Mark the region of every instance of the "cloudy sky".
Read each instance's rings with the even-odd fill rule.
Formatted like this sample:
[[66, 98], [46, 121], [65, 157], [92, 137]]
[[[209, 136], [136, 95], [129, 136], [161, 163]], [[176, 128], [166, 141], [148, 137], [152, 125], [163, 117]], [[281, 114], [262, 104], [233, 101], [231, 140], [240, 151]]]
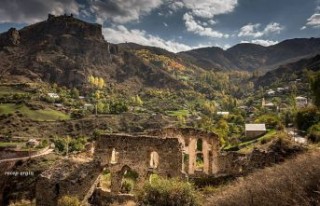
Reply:
[[225, 49], [242, 42], [250, 42], [267, 46], [272, 45], [285, 39], [303, 37], [320, 37], [320, 0], [51, 0], [0, 0], [0, 33], [5, 31], [12, 27], [21, 28], [26, 25], [47, 19], [47, 13], [57, 14], [72, 13], [79, 18], [91, 22], [95, 22], [103, 25], [103, 33], [106, 40], [113, 43], [130, 42], [160, 47], [175, 52], [208, 46], [218, 46]]

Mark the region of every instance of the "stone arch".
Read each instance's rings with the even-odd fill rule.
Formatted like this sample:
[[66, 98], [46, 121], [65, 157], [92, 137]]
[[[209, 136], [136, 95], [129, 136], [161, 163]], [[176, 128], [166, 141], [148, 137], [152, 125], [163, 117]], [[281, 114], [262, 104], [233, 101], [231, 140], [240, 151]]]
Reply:
[[121, 170], [113, 174], [111, 174], [111, 192], [118, 193], [130, 193], [134, 188], [135, 184], [137, 181], [139, 177], [139, 174], [128, 166], [129, 165], [124, 165], [121, 169]]
[[197, 171], [203, 171], [204, 167], [204, 156], [202, 152], [201, 153], [197, 153], [196, 155], [196, 159], [195, 168]]
[[159, 165], [160, 161], [159, 163], [159, 155], [156, 151], [152, 151], [150, 154], [150, 165], [149, 163], [150, 168], [155, 169], [157, 169]]
[[110, 162], [112, 164], [117, 164], [119, 160], [119, 152], [117, 152], [115, 148], [113, 148], [111, 153], [111, 157]]
[[196, 145], [196, 151], [198, 152], [202, 152], [203, 148], [203, 141], [200, 137], [198, 140], [197, 138]]

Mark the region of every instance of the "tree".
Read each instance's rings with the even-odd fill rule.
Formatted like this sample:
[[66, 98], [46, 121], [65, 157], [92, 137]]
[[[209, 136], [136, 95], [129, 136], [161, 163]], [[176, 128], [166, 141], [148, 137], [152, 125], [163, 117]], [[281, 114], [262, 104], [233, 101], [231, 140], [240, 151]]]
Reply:
[[99, 89], [103, 89], [105, 87], [105, 83], [104, 79], [100, 77], [101, 78], [98, 78], [97, 82], [97, 86]]
[[132, 97], [132, 102], [134, 106], [142, 106], [143, 105], [143, 101], [142, 100], [139, 96], [139, 95], [134, 96], [136, 97]]
[[311, 89], [314, 99], [314, 103], [319, 109], [320, 107], [320, 72], [318, 72], [312, 76], [310, 82]]
[[71, 94], [73, 98], [78, 99], [79, 97], [79, 90], [77, 88], [73, 88], [71, 91]]
[[90, 75], [88, 78], [88, 82], [92, 85], [94, 85], [95, 80], [94, 76]]

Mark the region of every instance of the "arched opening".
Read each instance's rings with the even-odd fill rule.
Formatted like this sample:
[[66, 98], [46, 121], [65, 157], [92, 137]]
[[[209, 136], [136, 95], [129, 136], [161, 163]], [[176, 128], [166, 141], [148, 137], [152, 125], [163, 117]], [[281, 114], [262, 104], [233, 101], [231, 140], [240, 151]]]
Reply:
[[151, 151], [150, 158], [150, 168], [154, 169], [158, 168], [159, 164], [159, 156], [157, 152], [153, 151], [152, 153]]
[[197, 139], [196, 147], [196, 151], [202, 151], [202, 147], [203, 143], [202, 139]]
[[204, 167], [204, 158], [202, 153], [197, 153], [196, 156], [196, 170], [199, 171], [203, 171]]
[[60, 186], [58, 182], [56, 185], [55, 183], [55, 192], [56, 196], [59, 196], [60, 192]]
[[119, 151], [118, 153], [114, 147], [112, 150], [110, 163], [113, 164], [117, 164], [119, 160]]
[[182, 155], [183, 160], [182, 165], [182, 171], [185, 172], [187, 171], [187, 167], [189, 162], [189, 154], [188, 154], [184, 152], [182, 153], [183, 157]]
[[129, 167], [128, 166], [124, 166], [121, 171], [122, 175], [120, 191], [122, 193], [128, 194], [133, 192], [134, 189], [138, 178], [139, 176], [140, 175]]
[[111, 173], [108, 169], [104, 169], [102, 173], [100, 178], [99, 187], [104, 191], [111, 191]]

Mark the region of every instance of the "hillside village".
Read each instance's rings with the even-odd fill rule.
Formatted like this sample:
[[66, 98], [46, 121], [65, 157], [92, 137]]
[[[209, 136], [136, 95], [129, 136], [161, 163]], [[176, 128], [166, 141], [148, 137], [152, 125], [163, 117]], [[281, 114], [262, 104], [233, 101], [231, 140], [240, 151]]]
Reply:
[[[1, 171], [30, 172], [24, 176], [12, 173], [0, 174], [1, 205], [59, 205], [64, 198], [87, 205], [104, 205], [133, 203], [148, 205], [158, 205], [157, 200], [152, 199], [154, 187], [166, 186], [190, 195], [190, 200], [176, 205], [212, 205], [207, 201], [220, 201], [222, 197], [212, 200], [225, 187], [259, 172], [290, 163], [298, 156], [311, 155], [319, 149], [320, 133], [319, 89], [320, 81], [319, 64], [310, 69], [306, 67], [300, 69], [298, 74], [293, 73], [284, 77], [275, 75], [281, 68], [259, 72], [238, 69], [228, 70], [203, 68], [186, 54], [175, 54], [152, 47], [136, 46], [129, 44], [114, 45], [102, 39], [101, 26], [84, 22], [68, 15], [58, 16], [49, 15], [47, 20], [24, 28], [0, 34], [0, 58], [7, 61], [0, 63], [0, 155]], [[45, 31], [47, 35], [31, 36], [38, 30]], [[18, 58], [20, 54], [30, 55], [30, 59]], [[167, 197], [168, 205], [177, 199]], [[320, 202], [315, 198], [311, 202], [316, 205]], [[203, 200], [196, 200], [195, 193]], [[74, 55], [78, 51], [84, 51], [79, 55]], [[62, 41], [57, 45], [52, 43]]]

